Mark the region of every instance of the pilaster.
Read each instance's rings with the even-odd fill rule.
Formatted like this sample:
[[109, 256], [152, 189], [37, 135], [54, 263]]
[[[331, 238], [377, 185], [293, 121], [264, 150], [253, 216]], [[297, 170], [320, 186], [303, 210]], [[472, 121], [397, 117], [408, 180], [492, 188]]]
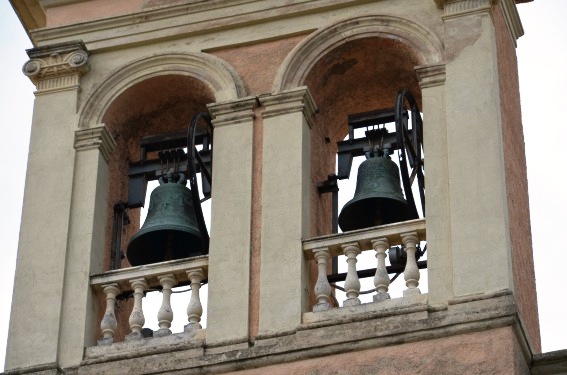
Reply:
[[457, 296], [513, 289], [510, 232], [508, 212], [502, 129], [501, 102], [496, 34], [489, 1], [485, 0], [448, 2], [444, 9], [452, 12], [444, 21], [447, 36], [445, 44], [447, 54], [445, 92], [445, 108], [449, 207], [451, 232], [453, 294]]
[[89, 284], [89, 275], [103, 272], [102, 265], [105, 250], [104, 243], [104, 229], [106, 225], [106, 197], [108, 190], [108, 159], [115, 146], [115, 142], [104, 125], [101, 124], [95, 127], [76, 131], [74, 145], [76, 151], [71, 202], [71, 219], [69, 225], [68, 247], [65, 264], [65, 274], [63, 296], [61, 311], [61, 334], [59, 338], [59, 362], [62, 367], [78, 366], [82, 359], [84, 347], [95, 345], [97, 336], [98, 299]]
[[209, 256], [209, 278], [207, 328], [207, 345], [213, 345], [228, 342], [235, 343], [248, 341], [249, 321], [251, 226], [253, 143], [253, 133], [254, 109], [256, 105], [256, 98], [246, 98], [233, 101], [213, 104], [208, 107], [213, 118], [214, 134], [213, 146], [214, 150], [211, 219], [211, 238]]
[[277, 332], [294, 331], [301, 322], [301, 314], [308, 309], [307, 293], [308, 279], [305, 261], [303, 256], [301, 239], [309, 235], [311, 170], [310, 131], [311, 118], [315, 110], [315, 104], [307, 88], [302, 87], [295, 89], [259, 98], [265, 109], [263, 113], [262, 207], [262, 220], [261, 251], [259, 336], [268, 336]]
[[425, 189], [427, 193], [427, 238], [428, 246], [436, 251], [428, 252], [428, 292], [430, 304], [446, 304], [453, 296], [453, 287], [451, 229], [449, 187], [449, 175], [447, 157], [447, 126], [445, 104], [445, 92], [446, 70], [445, 64], [418, 66], [416, 72], [422, 92], [422, 110], [426, 117], [426, 131], [424, 131], [424, 148], [427, 152], [427, 174], [436, 178], [425, 178]]
[[62, 334], [62, 308], [64, 297], [64, 280], [73, 273], [66, 275], [69, 254], [70, 226], [75, 218], [71, 216], [72, 207], [73, 185], [77, 182], [75, 175], [75, 132], [78, 120], [76, 109], [78, 89], [78, 78], [88, 70], [87, 51], [80, 42], [75, 42], [37, 48], [28, 51], [31, 60], [26, 63], [23, 70], [37, 86], [32, 124], [16, 270], [6, 361], [6, 369], [58, 363], [58, 344]]

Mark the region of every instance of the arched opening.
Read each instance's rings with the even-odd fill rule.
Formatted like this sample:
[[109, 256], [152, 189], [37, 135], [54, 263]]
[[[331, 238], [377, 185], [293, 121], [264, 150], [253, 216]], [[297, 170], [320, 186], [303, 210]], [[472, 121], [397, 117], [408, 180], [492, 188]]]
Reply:
[[[116, 214], [116, 205], [125, 204], [132, 200], [132, 165], [138, 165], [141, 159], [154, 160], [157, 156], [157, 150], [143, 150], [141, 142], [149, 137], [159, 137], [175, 135], [185, 144], [188, 127], [193, 116], [207, 110], [206, 105], [215, 101], [214, 93], [205, 83], [191, 76], [168, 74], [148, 78], [133, 85], [125, 90], [112, 101], [103, 115], [102, 120], [116, 142], [116, 147], [109, 160], [108, 166], [109, 176], [109, 184], [107, 200], [107, 210], [108, 214], [105, 241], [104, 269], [108, 269], [130, 267], [127, 257], [117, 258], [120, 251], [127, 252], [128, 241], [140, 228], [140, 207], [130, 207], [126, 209], [127, 221], [123, 221], [120, 236], [116, 237], [117, 218]], [[117, 333], [117, 338], [124, 337], [128, 330], [127, 325], [130, 307], [118, 312], [120, 324]], [[151, 302], [144, 298], [144, 304], [150, 307], [155, 306], [161, 297], [156, 295]], [[150, 195], [150, 189], [146, 189], [146, 196]], [[186, 299], [186, 294], [178, 298]], [[129, 306], [132, 299], [127, 299]], [[141, 202], [145, 201], [141, 195]]]
[[[327, 176], [336, 172], [335, 158], [337, 150], [337, 143], [343, 140], [348, 133], [348, 116], [359, 113], [385, 109], [394, 107], [397, 93], [401, 89], [408, 89], [413, 93], [418, 103], [421, 104], [421, 93], [414, 68], [423, 63], [423, 58], [409, 45], [398, 39], [382, 37], [368, 37], [347, 42], [330, 51], [319, 59], [307, 75], [305, 83], [309, 88], [320, 111], [315, 117], [314, 126], [312, 130], [312, 169], [313, 189], [312, 211], [316, 220], [312, 220], [312, 235], [330, 234], [331, 226], [331, 197], [327, 194], [320, 195], [317, 190], [317, 184], [326, 180]], [[352, 178], [356, 178], [356, 168], [351, 171]]]
[[[412, 45], [405, 40], [385, 34], [354, 39], [337, 46], [320, 57], [306, 75], [303, 84], [308, 87], [319, 109], [315, 117], [311, 135], [312, 184], [311, 203], [311, 232], [313, 236], [325, 235], [333, 232], [333, 218], [347, 201], [353, 198], [358, 166], [365, 157], [355, 158], [348, 182], [351, 188], [345, 189], [341, 187], [339, 193], [339, 204], [336, 208], [331, 194], [321, 194], [319, 187], [328, 180], [328, 176], [337, 174], [337, 144], [345, 139], [349, 132], [349, 116], [372, 111], [393, 109], [396, 104], [396, 98], [400, 90], [405, 89], [412, 93], [421, 109], [421, 91], [415, 69], [426, 62], [422, 54]], [[370, 269], [376, 267], [376, 260], [373, 252], [364, 252], [358, 257], [359, 269]], [[334, 264], [329, 272], [336, 275], [346, 272], [346, 257], [342, 256], [333, 260]], [[362, 291], [374, 291], [373, 278], [365, 278], [361, 280]], [[403, 277], [400, 282], [393, 284], [392, 297], [402, 295]], [[368, 303], [373, 298], [368, 293], [360, 299]], [[359, 129], [354, 138], [364, 137], [364, 129]], [[341, 291], [336, 291], [337, 300], [341, 301], [345, 299]], [[389, 124], [388, 131], [395, 135], [395, 124]], [[427, 285], [427, 275], [422, 274], [423, 285]], [[340, 288], [343, 283], [339, 282], [335, 285]], [[398, 156], [394, 154], [391, 159], [396, 160]]]
[[[103, 116], [103, 120], [116, 141], [116, 148], [109, 162], [109, 170], [110, 178], [108, 200], [108, 211], [112, 214], [114, 205], [120, 202], [128, 202], [130, 165], [134, 162], [140, 161], [142, 152], [140, 141], [143, 137], [186, 132], [191, 118], [196, 114], [206, 110], [206, 104], [214, 102], [214, 96], [210, 89], [202, 82], [192, 77], [176, 75], [164, 75], [147, 79], [132, 86], [119, 95], [112, 103]], [[139, 208], [129, 209], [128, 216], [130, 220], [130, 225], [124, 226], [122, 249], [126, 248], [128, 239], [140, 228], [140, 219]], [[106, 248], [111, 248], [112, 217], [109, 217], [106, 240], [107, 244]], [[105, 260], [106, 269], [111, 268], [112, 251], [108, 251]], [[121, 262], [121, 267], [129, 266], [126, 257]]]

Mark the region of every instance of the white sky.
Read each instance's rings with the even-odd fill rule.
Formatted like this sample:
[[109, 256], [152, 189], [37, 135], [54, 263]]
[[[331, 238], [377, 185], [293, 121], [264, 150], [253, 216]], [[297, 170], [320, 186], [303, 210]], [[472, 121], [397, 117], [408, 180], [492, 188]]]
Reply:
[[[562, 168], [567, 165], [567, 121], [560, 108], [567, 103], [567, 53], [565, 41], [567, 36], [567, 23], [564, 18], [567, 13], [567, 0], [535, 0], [535, 2], [518, 5], [526, 35], [518, 39], [518, 51], [523, 119], [528, 167], [531, 219], [543, 352], [567, 348], [567, 303], [563, 298], [567, 298], [561, 283], [561, 277], [567, 264], [567, 249], [562, 248], [561, 233], [566, 230], [567, 198], [564, 193], [566, 180]], [[21, 72], [21, 67], [28, 59], [24, 49], [32, 46], [7, 0], [0, 0], [0, 162], [3, 166], [3, 181], [0, 192], [0, 238], [2, 242], [0, 268], [0, 282], [3, 287], [0, 293], [0, 368], [3, 368], [17, 247], [33, 102], [34, 87]], [[37, 257], [43, 256], [42, 249], [37, 248]]]

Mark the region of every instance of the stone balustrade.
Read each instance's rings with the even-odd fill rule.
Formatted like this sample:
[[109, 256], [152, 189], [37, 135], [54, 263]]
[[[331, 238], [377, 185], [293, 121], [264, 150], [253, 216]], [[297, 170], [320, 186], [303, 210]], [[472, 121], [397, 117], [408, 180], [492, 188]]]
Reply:
[[419, 219], [343, 233], [334, 234], [310, 239], [303, 241], [303, 250], [306, 258], [315, 260], [317, 267], [317, 279], [314, 287], [315, 303], [313, 307], [313, 312], [319, 312], [331, 309], [333, 305], [333, 299], [332, 288], [328, 280], [327, 272], [332, 256], [345, 255], [348, 268], [344, 286], [346, 297], [343, 306], [353, 306], [361, 304], [359, 297], [360, 291], [360, 282], [356, 267], [357, 257], [363, 251], [375, 251], [376, 261], [376, 270], [374, 277], [375, 294], [373, 296], [373, 302], [379, 302], [390, 298], [388, 291], [390, 283], [390, 279], [386, 265], [386, 252], [393, 246], [403, 245], [407, 258], [403, 275], [405, 280], [406, 288], [403, 292], [404, 297], [420, 294], [419, 283], [420, 275], [416, 258], [417, 246], [420, 242], [426, 240], [425, 219]]
[[173, 312], [170, 300], [172, 289], [176, 286], [191, 285], [191, 294], [187, 307], [187, 324], [184, 328], [185, 332], [198, 330], [202, 328], [200, 323], [203, 312], [199, 291], [202, 281], [208, 278], [208, 256], [200, 256], [195, 258], [176, 260], [110, 271], [104, 273], [91, 276], [91, 286], [99, 293], [103, 293], [106, 300], [106, 309], [100, 324], [102, 338], [98, 341], [98, 345], [108, 345], [114, 342], [118, 324], [115, 312], [117, 297], [131, 294], [134, 300], [133, 307], [128, 322], [131, 331], [126, 337], [126, 341], [138, 340], [143, 337], [142, 330], [146, 320], [142, 306], [142, 300], [146, 291], [161, 289], [162, 293], [162, 303], [157, 316], [159, 329], [152, 333], [154, 337], [168, 336], [172, 333], [170, 329], [173, 318]]

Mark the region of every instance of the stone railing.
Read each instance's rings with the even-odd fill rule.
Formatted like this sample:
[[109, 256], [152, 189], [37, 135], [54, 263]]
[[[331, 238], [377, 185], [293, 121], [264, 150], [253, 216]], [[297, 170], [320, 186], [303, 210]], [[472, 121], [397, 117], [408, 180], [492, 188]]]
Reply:
[[306, 258], [316, 260], [318, 272], [314, 290], [316, 301], [313, 307], [313, 312], [319, 312], [331, 309], [334, 306], [332, 288], [329, 282], [327, 272], [331, 258], [340, 255], [346, 255], [348, 268], [344, 286], [346, 298], [342, 306], [352, 306], [362, 304], [359, 298], [360, 290], [360, 282], [356, 267], [357, 257], [361, 252], [371, 250], [375, 251], [376, 259], [376, 271], [374, 275], [375, 293], [373, 297], [373, 302], [379, 302], [390, 298], [388, 291], [390, 283], [389, 273], [386, 264], [386, 252], [392, 246], [400, 245], [404, 246], [407, 259], [403, 273], [407, 289], [402, 292], [404, 297], [420, 294], [419, 285], [420, 274], [416, 258], [417, 246], [420, 242], [426, 240], [425, 219], [420, 219], [403, 222], [309, 239], [303, 242], [303, 250]]
[[102, 338], [98, 341], [98, 345], [108, 345], [113, 343], [118, 324], [115, 313], [117, 297], [127, 294], [133, 294], [134, 301], [133, 306], [129, 319], [130, 333], [126, 337], [126, 341], [142, 339], [143, 335], [142, 331], [145, 321], [144, 313], [142, 307], [142, 300], [145, 292], [150, 290], [161, 289], [163, 297], [161, 306], [157, 315], [159, 329], [151, 334], [155, 336], [165, 336], [172, 333], [170, 329], [173, 318], [173, 313], [170, 300], [173, 287], [184, 285], [191, 285], [191, 296], [188, 302], [187, 313], [188, 324], [184, 328], [185, 332], [198, 330], [202, 328], [200, 323], [203, 310], [199, 293], [201, 282], [207, 278], [208, 266], [208, 256], [201, 256], [192, 258], [176, 260], [110, 271], [104, 273], [91, 276], [91, 286], [99, 293], [103, 293], [106, 299], [106, 308], [104, 316], [100, 324]]

